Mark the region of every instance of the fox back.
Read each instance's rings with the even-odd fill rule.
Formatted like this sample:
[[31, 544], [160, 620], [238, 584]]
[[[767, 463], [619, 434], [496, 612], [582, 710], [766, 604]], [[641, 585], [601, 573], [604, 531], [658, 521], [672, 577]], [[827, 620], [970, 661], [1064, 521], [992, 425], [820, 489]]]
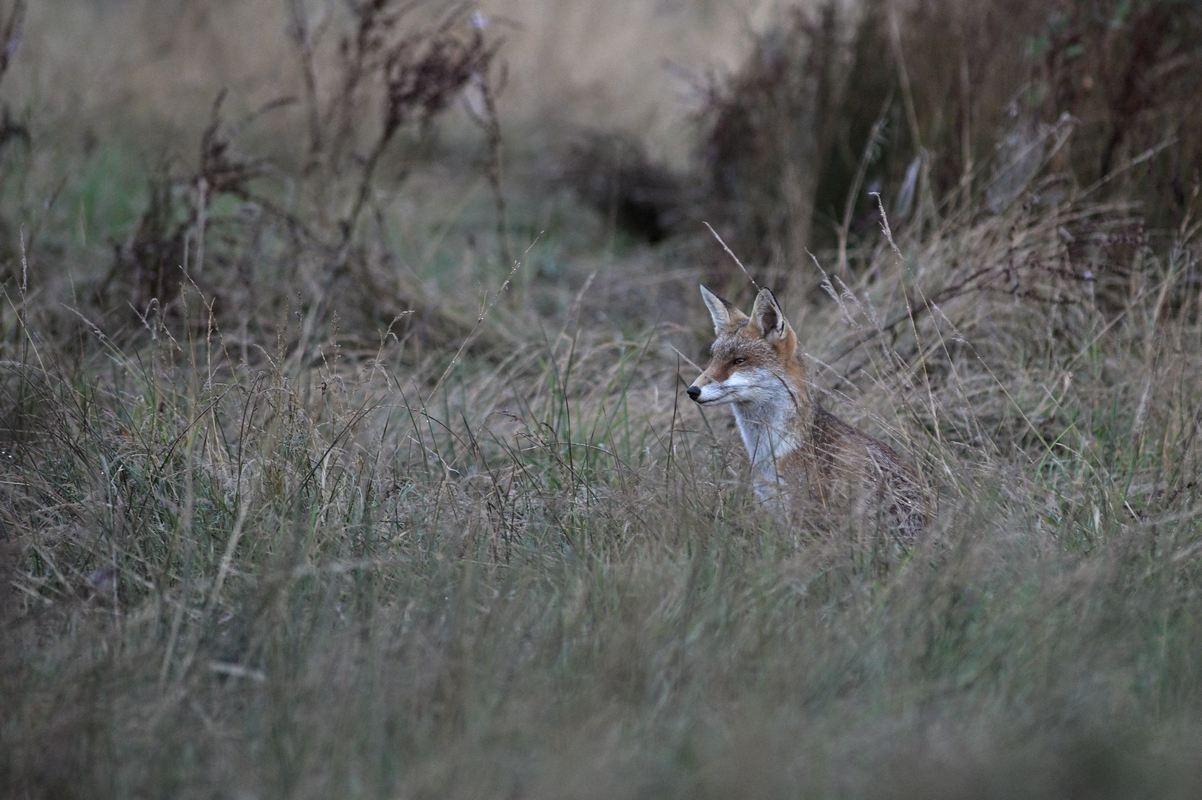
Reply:
[[925, 527], [931, 515], [926, 495], [912, 468], [888, 445], [848, 425], [821, 407], [812, 395], [805, 366], [799, 353], [797, 338], [770, 289], [761, 289], [748, 316], [702, 286], [700, 291], [711, 315], [716, 335], [707, 367], [687, 389], [688, 396], [700, 406], [730, 405], [750, 459], [754, 490], [765, 502], [798, 501], [804, 496], [836, 514], [867, 503], [888, 515], [893, 532], [903, 541], [911, 540]]

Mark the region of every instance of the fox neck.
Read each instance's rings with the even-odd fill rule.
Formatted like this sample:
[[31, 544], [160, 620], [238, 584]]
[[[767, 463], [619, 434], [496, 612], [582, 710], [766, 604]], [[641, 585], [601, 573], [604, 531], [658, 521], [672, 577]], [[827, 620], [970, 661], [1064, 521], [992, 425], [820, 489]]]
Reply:
[[799, 381], [789, 377], [781, 380], [779, 390], [772, 392], [768, 398], [751, 402], [735, 402], [732, 406], [737, 425], [750, 459], [756, 493], [762, 497], [773, 492], [781, 477], [779, 467], [781, 460], [798, 450], [805, 444], [813, 413], [808, 389], [803, 380]]

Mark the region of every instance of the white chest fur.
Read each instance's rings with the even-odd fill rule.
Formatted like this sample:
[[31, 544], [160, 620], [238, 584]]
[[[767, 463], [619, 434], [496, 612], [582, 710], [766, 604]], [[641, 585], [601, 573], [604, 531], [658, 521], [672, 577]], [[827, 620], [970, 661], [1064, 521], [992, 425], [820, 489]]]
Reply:
[[781, 477], [778, 467], [779, 461], [797, 449], [801, 443], [792, 423], [796, 418], [791, 406], [786, 408], [775, 402], [756, 402], [752, 403], [736, 403], [732, 406], [736, 422], [751, 462], [753, 483], [757, 496], [764, 499], [779, 492]]

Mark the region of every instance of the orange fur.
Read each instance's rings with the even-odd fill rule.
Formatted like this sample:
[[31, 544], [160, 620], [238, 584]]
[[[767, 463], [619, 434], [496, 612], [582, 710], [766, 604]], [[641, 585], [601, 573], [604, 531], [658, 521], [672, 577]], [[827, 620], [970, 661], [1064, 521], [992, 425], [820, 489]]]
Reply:
[[731, 405], [751, 462], [754, 484], [758, 497], [776, 503], [783, 497], [795, 502], [803, 496], [836, 513], [868, 501], [890, 514], [899, 538], [910, 540], [930, 522], [930, 503], [912, 468], [889, 446], [837, 419], [814, 399], [795, 334], [770, 290], [761, 290], [749, 316], [701, 286], [702, 295], [713, 319], [716, 336], [709, 364], [688, 389], [689, 396], [700, 405]]

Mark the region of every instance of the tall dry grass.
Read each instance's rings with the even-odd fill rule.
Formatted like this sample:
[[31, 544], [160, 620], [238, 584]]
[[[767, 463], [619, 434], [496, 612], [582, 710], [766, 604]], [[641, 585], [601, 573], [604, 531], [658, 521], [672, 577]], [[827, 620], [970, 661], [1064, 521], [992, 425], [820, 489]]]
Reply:
[[[154, 175], [100, 131], [90, 149], [55, 136], [31, 113], [32, 144], [0, 148], [3, 293], [0, 315], [0, 783], [10, 796], [443, 797], [966, 797], [1194, 797], [1202, 784], [1201, 616], [1199, 224], [1190, 204], [1170, 229], [1144, 226], [1138, 205], [1083, 187], [1066, 192], [1052, 150], [1008, 203], [933, 203], [919, 224], [902, 220], [886, 191], [865, 233], [793, 265], [784, 301], [827, 406], [911, 455], [940, 494], [939, 518], [913, 552], [898, 554], [858, 523], [819, 531], [808, 519], [777, 520], [754, 503], [738, 438], [726, 417], [683, 405], [680, 390], [707, 343], [706, 313], [694, 294], [710, 239], [643, 247], [619, 240], [606, 218], [520, 177], [537, 165], [504, 162], [507, 227], [518, 265], [500, 264], [487, 132], [465, 124], [463, 137], [397, 133], [343, 247], [337, 246], [362, 184], [356, 162], [327, 182], [298, 160], [269, 159], [265, 175], [229, 171], [260, 153], [253, 125], [238, 129], [235, 96], [215, 129], [207, 96], [156, 193], [142, 187]], [[107, 293], [95, 294], [158, 199], [167, 242], [161, 275], [172, 280], [135, 303], [129, 271], [118, 269]], [[199, 200], [197, 175], [244, 178]], [[18, 69], [54, 60], [24, 43]], [[524, 130], [504, 117], [505, 155]]]

